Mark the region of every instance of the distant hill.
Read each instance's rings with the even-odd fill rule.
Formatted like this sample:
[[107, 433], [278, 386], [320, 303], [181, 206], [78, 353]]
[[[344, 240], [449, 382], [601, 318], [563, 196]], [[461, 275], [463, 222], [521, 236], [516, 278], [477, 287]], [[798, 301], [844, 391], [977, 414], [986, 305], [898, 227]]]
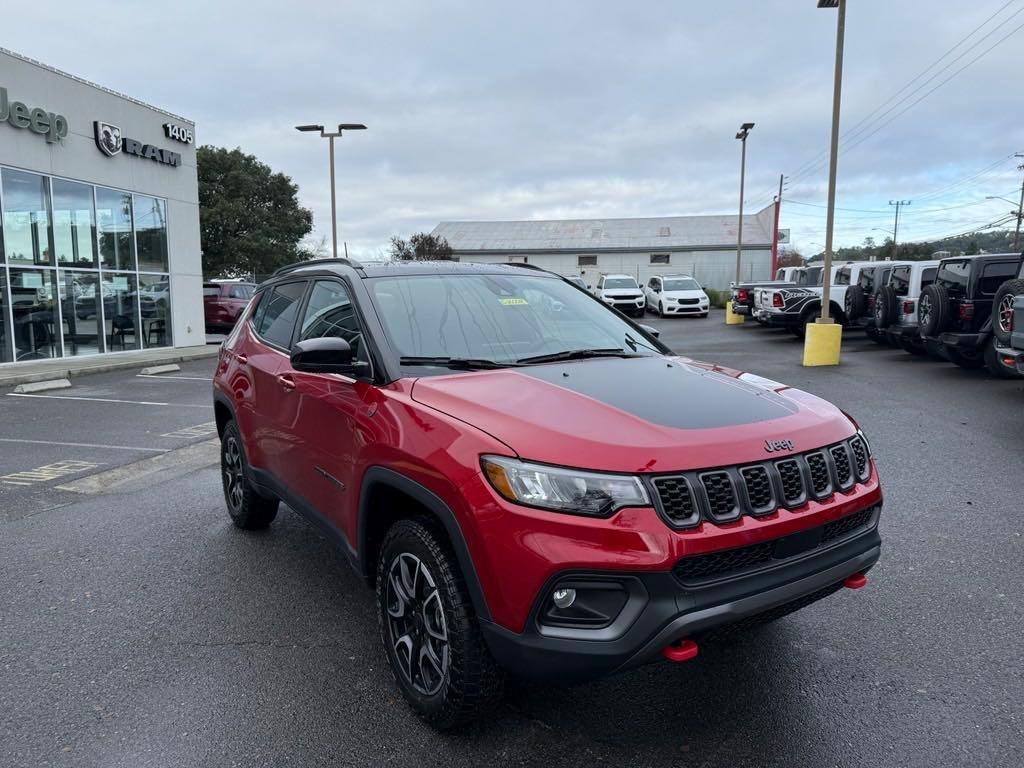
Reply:
[[[983, 252], [997, 253], [1011, 251], [1014, 237], [1014, 230], [995, 230], [987, 232], [977, 232], [941, 240], [899, 243], [895, 258], [899, 260], [920, 260], [929, 259], [936, 251], [947, 251], [954, 256], [963, 254], [967, 255]], [[877, 258], [892, 258], [891, 238], [877, 244], [869, 237], [863, 246], [839, 248], [834, 255], [835, 260], [848, 261], [862, 261]], [[817, 261], [823, 259], [823, 252], [810, 257], [808, 261]]]

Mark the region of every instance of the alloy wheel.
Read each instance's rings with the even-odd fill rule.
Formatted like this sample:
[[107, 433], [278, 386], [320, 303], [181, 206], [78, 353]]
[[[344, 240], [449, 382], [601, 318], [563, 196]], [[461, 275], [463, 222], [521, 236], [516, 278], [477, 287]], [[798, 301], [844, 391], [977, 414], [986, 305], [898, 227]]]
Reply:
[[237, 441], [233, 436], [229, 436], [225, 442], [222, 455], [222, 467], [225, 495], [228, 504], [233, 512], [238, 512], [242, 506], [244, 495], [244, 474], [240, 447]]
[[1011, 333], [1014, 302], [1017, 297], [1011, 294], [1006, 294], [1000, 302], [997, 312], [997, 316], [1000, 329], [1003, 333], [1007, 334]]
[[388, 569], [385, 600], [389, 638], [398, 668], [406, 682], [423, 695], [434, 695], [442, 686], [448, 671], [450, 655], [446, 621], [439, 591], [429, 570], [420, 558], [408, 552], [396, 555]]
[[930, 317], [931, 311], [931, 300], [927, 295], [923, 295], [919, 301], [919, 317], [920, 325], [922, 326], [926, 325]]

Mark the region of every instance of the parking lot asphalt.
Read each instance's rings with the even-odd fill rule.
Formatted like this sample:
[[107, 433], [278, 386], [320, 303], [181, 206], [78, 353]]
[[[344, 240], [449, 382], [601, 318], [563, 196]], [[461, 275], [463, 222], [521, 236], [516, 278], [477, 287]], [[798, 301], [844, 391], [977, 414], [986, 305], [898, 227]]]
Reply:
[[[380, 649], [372, 594], [325, 539], [294, 515], [283, 513], [265, 533], [234, 530], [222, 505], [217, 467], [209, 465], [139, 488], [85, 494], [55, 490], [65, 477], [0, 492], [0, 765], [164, 766], [479, 765], [776, 766], [1016, 766], [1024, 764], [1024, 609], [1024, 522], [1024, 385], [884, 348], [849, 332], [839, 368], [801, 369], [801, 344], [786, 333], [749, 326], [727, 327], [716, 312], [708, 319], [647, 319], [679, 353], [740, 368], [811, 391], [838, 403], [860, 422], [872, 442], [884, 484], [883, 559], [864, 590], [843, 592], [743, 638], [702, 648], [696, 661], [658, 664], [592, 684], [555, 688], [510, 682], [506, 703], [481, 723], [457, 734], [436, 734], [411, 715], [394, 685]], [[169, 404], [164, 406], [19, 399], [0, 393], [0, 438], [108, 445], [107, 449], [0, 442], [0, 475], [66, 459], [103, 462], [73, 479], [146, 458], [150, 452], [204, 440], [166, 436], [213, 420], [207, 381], [144, 381], [121, 374], [91, 377], [60, 393]], [[194, 378], [210, 377], [213, 361], [187, 366]]]

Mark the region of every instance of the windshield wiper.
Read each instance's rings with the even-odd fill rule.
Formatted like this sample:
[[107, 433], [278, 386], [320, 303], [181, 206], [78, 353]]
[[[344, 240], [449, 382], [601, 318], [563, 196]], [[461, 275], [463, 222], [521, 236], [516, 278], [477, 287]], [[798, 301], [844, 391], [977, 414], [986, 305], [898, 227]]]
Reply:
[[517, 362], [503, 362], [480, 358], [464, 358], [439, 356], [435, 357], [423, 356], [404, 356], [399, 358], [399, 364], [403, 366], [432, 366], [463, 370], [484, 369], [497, 369], [517, 366]]
[[567, 350], [553, 353], [522, 358], [515, 362], [521, 364], [529, 364], [602, 357], [637, 357], [620, 348], [606, 348], [604, 349], [585, 349]]

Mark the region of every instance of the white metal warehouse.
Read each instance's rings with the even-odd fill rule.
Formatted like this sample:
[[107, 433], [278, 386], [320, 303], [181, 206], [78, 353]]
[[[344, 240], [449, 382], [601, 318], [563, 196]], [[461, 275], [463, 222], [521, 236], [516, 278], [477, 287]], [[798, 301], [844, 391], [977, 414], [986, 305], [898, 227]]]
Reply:
[[[627, 273], [644, 283], [654, 274], [690, 274], [707, 287], [724, 290], [734, 278], [738, 215], [696, 215], [692, 216], [588, 220], [464, 221], [441, 222], [432, 234], [445, 237], [459, 260], [492, 263], [527, 262], [566, 276], [581, 275], [588, 284], [593, 284], [600, 273]], [[743, 279], [769, 279], [771, 268], [775, 204], [756, 213], [744, 215], [741, 272]]]

